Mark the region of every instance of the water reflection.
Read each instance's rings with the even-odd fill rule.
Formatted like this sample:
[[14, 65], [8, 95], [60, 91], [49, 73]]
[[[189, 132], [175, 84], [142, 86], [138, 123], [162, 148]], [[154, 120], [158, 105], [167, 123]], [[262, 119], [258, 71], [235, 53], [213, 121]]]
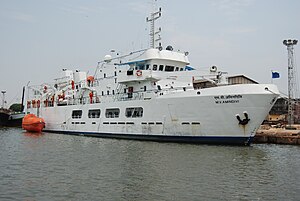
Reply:
[[43, 133], [32, 132], [24, 131], [24, 136], [34, 138], [39, 138], [39, 137], [43, 136]]

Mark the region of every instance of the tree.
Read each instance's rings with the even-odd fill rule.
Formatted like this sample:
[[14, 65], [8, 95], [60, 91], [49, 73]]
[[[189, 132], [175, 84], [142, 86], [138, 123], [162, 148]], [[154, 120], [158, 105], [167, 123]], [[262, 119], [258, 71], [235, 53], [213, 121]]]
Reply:
[[16, 104], [12, 104], [9, 109], [15, 112], [22, 112], [22, 104], [18, 103], [14, 103]]

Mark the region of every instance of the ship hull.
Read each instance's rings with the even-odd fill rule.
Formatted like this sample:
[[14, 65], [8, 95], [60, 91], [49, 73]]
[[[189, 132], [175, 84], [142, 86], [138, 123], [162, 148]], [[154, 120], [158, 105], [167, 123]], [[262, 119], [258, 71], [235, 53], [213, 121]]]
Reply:
[[25, 115], [25, 113], [16, 113], [14, 114], [15, 113], [11, 114], [10, 115], [8, 119], [7, 126], [10, 127], [22, 127], [22, 121]]
[[217, 144], [224, 145], [249, 145], [251, 144], [253, 140], [253, 136], [247, 137], [233, 137], [229, 135], [227, 136], [229, 137], [221, 136], [174, 136], [170, 135], [166, 136], [151, 134], [153, 135], [135, 134], [129, 134], [119, 133], [121, 134], [113, 133], [99, 133], [95, 132], [73, 131], [63, 131], [47, 130], [43, 130], [46, 132], [60, 134], [72, 135], [92, 137], [105, 138], [110, 138], [130, 140], [150, 141], [161, 142], [186, 143], [193, 144], [208, 144], [219, 145]]
[[[39, 108], [39, 116], [45, 119], [46, 125], [45, 131], [65, 134], [69, 134], [127, 139], [147, 140], [169, 142], [180, 142], [214, 144], [228, 144], [249, 145], [261, 123], [262, 123], [278, 96], [277, 88], [273, 85], [246, 85], [226, 86], [197, 90], [193, 90], [162, 95], [149, 99], [102, 102], [93, 104], [73, 105]], [[124, 111], [129, 107], [143, 107], [143, 116], [140, 118], [127, 118]], [[120, 112], [119, 116], [112, 118], [106, 117], [105, 111], [109, 108], [118, 108]], [[99, 118], [88, 118], [88, 111], [92, 109], [100, 109], [101, 113]], [[82, 110], [82, 117], [78, 118], [71, 118], [73, 110]], [[239, 121], [237, 115], [242, 120], [248, 119], [247, 123]], [[31, 112], [38, 112], [35, 107]]]
[[8, 118], [9, 118], [9, 114], [5, 112], [0, 112], [0, 127], [7, 126]]

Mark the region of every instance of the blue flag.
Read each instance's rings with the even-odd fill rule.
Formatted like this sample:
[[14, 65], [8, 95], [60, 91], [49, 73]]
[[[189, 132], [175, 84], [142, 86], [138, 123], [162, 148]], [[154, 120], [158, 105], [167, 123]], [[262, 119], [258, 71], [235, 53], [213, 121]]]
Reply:
[[279, 72], [273, 71], [272, 72], [272, 78], [280, 78], [280, 76]]

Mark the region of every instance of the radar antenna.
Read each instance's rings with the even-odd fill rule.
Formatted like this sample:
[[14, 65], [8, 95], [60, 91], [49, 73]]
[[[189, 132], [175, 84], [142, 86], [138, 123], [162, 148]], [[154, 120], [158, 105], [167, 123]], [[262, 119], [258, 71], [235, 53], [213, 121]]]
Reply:
[[[156, 32], [155, 29], [155, 21], [159, 18], [161, 17], [161, 9], [160, 7], [158, 11], [154, 11], [156, 10], [156, 0], [154, 0], [153, 3], [153, 10], [150, 15], [150, 17], [147, 17], [146, 20], [148, 22], [150, 22], [150, 48], [156, 48], [158, 47], [155, 47], [155, 43], [161, 40], [161, 38], [159, 34], [161, 32], [161, 28], [159, 28]], [[160, 44], [160, 42], [158, 48], [162, 45]]]

